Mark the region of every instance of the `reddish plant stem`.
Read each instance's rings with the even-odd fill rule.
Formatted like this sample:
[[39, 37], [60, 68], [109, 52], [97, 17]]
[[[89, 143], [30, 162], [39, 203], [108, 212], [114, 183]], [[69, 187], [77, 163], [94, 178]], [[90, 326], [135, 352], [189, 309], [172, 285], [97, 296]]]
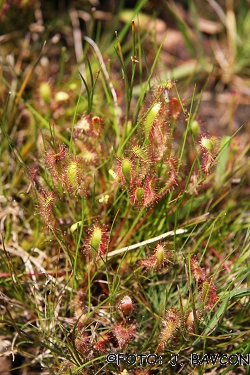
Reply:
[[220, 262], [223, 262], [223, 263], [223, 265], [226, 270], [229, 274], [231, 273], [230, 269], [226, 263], [225, 261], [224, 263], [223, 260], [223, 259], [219, 253], [212, 247], [208, 245], [207, 245], [206, 241], [203, 241], [202, 243], [206, 248], [207, 246], [209, 250], [218, 258]]
[[123, 228], [124, 224], [126, 221], [131, 208], [130, 206], [124, 218], [121, 222], [115, 234], [110, 242], [109, 247], [109, 249], [113, 249], [112, 248], [118, 237], [120, 233], [122, 228]]

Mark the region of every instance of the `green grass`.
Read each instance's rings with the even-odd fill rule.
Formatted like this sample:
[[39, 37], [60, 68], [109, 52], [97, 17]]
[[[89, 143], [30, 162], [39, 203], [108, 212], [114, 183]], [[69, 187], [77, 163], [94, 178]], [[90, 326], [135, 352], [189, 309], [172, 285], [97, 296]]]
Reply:
[[[36, 365], [46, 374], [174, 374], [209, 373], [228, 374], [238, 366], [229, 364], [222, 366], [219, 359], [213, 364], [205, 355], [241, 354], [246, 358], [250, 346], [248, 317], [249, 307], [249, 145], [239, 131], [231, 136], [220, 137], [204, 132], [196, 118], [199, 108], [195, 100], [197, 95], [193, 84], [193, 94], [187, 105], [182, 97], [180, 84], [167, 79], [162, 85], [151, 84], [162, 48], [154, 45], [158, 52], [150, 66], [142, 58], [144, 52], [143, 35], [129, 22], [118, 32], [117, 36], [104, 33], [98, 44], [87, 38], [85, 56], [78, 66], [85, 66], [84, 71], [78, 72], [75, 63], [65, 64], [72, 52], [64, 49], [60, 52], [63, 60], [54, 75], [37, 50], [23, 74], [19, 77], [7, 59], [3, 61], [1, 127], [0, 230], [1, 336], [8, 344], [5, 355], [22, 356], [21, 366], [31, 369]], [[122, 353], [133, 361], [133, 354], [157, 355], [140, 366], [138, 357], [136, 364], [130, 365], [122, 360], [117, 364], [108, 362], [109, 355]], [[109, 46], [110, 67], [103, 59], [106, 42]], [[191, 364], [191, 355], [197, 353], [200, 363]], [[138, 2], [135, 14], [146, 4]], [[41, 55], [50, 54], [45, 45]], [[141, 56], [136, 63], [130, 56]], [[241, 367], [247, 374], [248, 368], [245, 364]], [[169, 362], [176, 358], [175, 367]]]

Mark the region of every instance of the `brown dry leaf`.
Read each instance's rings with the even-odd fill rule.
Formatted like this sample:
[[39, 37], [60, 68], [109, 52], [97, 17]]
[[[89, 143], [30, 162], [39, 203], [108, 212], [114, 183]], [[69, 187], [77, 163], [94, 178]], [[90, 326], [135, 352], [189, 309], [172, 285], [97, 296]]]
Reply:
[[10, 372], [11, 366], [11, 359], [9, 358], [3, 357], [1, 358], [0, 359], [0, 363], [1, 373], [4, 375], [9, 375], [12, 373]]
[[108, 12], [100, 11], [101, 10], [96, 10], [94, 13], [94, 18], [97, 20], [109, 21], [113, 20], [114, 17], [112, 13]]
[[[183, 48], [186, 49], [186, 46], [184, 38], [181, 32], [177, 30], [171, 30], [173, 29], [169, 30], [163, 44], [163, 50], [164, 50], [172, 54], [174, 54], [181, 49], [182, 50]], [[156, 41], [159, 46], [161, 42], [164, 35], [159, 33], [159, 34], [156, 35]]]
[[[200, 31], [210, 35], [216, 34], [220, 33], [223, 29], [223, 25], [220, 23], [202, 18], [203, 17], [198, 17], [197, 22], [197, 26]], [[189, 15], [187, 18], [188, 23], [192, 26], [195, 26], [196, 21], [191, 17]]]
[[[158, 18], [152, 20], [152, 16], [150, 16], [144, 13], [139, 13], [138, 15], [134, 16], [134, 18], [135, 26], [142, 30], [152, 30], [157, 34], [166, 32], [167, 28], [166, 23], [162, 20]], [[133, 19], [134, 11], [134, 10], [127, 9], [127, 10], [122, 11], [119, 16], [121, 22], [127, 23], [131, 23]]]

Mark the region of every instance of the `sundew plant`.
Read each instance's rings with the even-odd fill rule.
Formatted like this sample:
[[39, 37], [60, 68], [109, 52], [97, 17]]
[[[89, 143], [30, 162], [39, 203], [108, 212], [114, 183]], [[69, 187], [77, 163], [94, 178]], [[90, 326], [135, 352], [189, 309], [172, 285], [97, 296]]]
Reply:
[[[148, 67], [139, 30], [133, 20], [130, 32], [131, 43], [124, 47], [117, 32], [113, 38], [114, 52], [108, 67], [97, 44], [90, 37], [85, 37], [86, 51], [83, 70], [75, 71], [67, 80], [62, 79], [65, 67], [63, 63], [57, 77], [51, 82], [46, 71], [48, 65], [43, 51], [16, 90], [11, 95], [5, 69], [2, 81], [5, 87], [1, 94], [6, 103], [1, 113], [1, 279], [1, 336], [5, 340], [7, 353], [14, 359], [18, 356], [28, 359], [17, 367], [37, 366], [37, 373], [52, 374], [115, 374], [119, 375], [231, 373], [234, 368], [245, 369], [249, 363], [249, 277], [248, 273], [249, 173], [249, 146], [237, 132], [232, 137], [210, 134], [199, 118], [195, 87], [192, 99], [181, 96], [181, 83], [171, 79], [150, 84], [161, 52], [158, 48], [152, 66]], [[23, 93], [29, 80], [39, 72], [41, 77], [34, 82], [33, 99], [27, 99]], [[116, 64], [117, 73], [112, 76], [112, 64]], [[134, 94], [135, 85], [139, 91], [139, 96]], [[63, 48], [62, 62], [66, 52]]]

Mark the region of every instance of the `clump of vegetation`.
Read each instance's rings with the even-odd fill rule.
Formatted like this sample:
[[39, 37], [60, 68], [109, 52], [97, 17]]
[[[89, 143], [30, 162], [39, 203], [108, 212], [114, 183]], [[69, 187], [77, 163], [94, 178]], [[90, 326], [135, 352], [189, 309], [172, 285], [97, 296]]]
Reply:
[[[132, 374], [191, 373], [195, 367], [200, 375], [207, 370], [228, 374], [236, 364], [228, 361], [226, 368], [219, 360], [223, 354], [246, 357], [249, 340], [246, 336], [249, 329], [245, 315], [249, 308], [248, 270], [248, 206], [249, 146], [237, 132], [232, 137], [210, 134], [197, 116], [198, 108], [194, 100], [188, 101], [179, 94], [179, 84], [171, 78], [152, 86], [150, 82], [161, 51], [159, 47], [145, 83], [142, 76], [147, 65], [143, 58], [141, 37], [132, 20], [130, 49], [125, 52], [117, 32], [115, 39], [115, 54], [113, 64], [118, 64], [120, 87], [107, 69], [98, 45], [91, 39], [85, 38], [95, 53], [89, 50], [84, 59], [84, 71], [69, 74], [67, 81], [62, 79], [65, 67], [66, 51], [62, 48], [62, 66], [50, 82], [48, 61], [39, 55], [12, 98], [7, 90], [9, 86], [6, 76], [11, 74], [7, 60], [3, 80], [5, 87], [1, 92], [1, 101], [7, 100], [1, 115], [1, 230], [1, 266], [2, 334], [7, 344], [8, 353], [30, 359], [21, 366], [39, 364], [41, 373], [60, 374]], [[40, 79], [33, 81], [32, 98], [22, 98], [28, 82], [38, 71]], [[133, 95], [135, 84], [140, 84], [140, 96]], [[217, 361], [210, 361], [210, 355], [218, 354]], [[190, 359], [193, 353], [197, 355], [195, 365]], [[243, 368], [245, 363], [236, 363]], [[13, 76], [12, 83], [18, 85]]]

